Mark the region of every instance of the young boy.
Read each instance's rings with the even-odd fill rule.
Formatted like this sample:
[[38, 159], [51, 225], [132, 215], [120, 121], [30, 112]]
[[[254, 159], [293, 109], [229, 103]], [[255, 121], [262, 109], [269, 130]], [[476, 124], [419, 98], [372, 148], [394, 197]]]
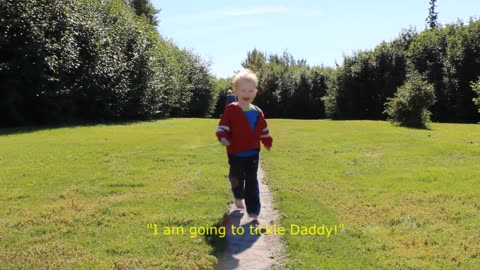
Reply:
[[256, 106], [251, 104], [257, 93], [258, 80], [256, 75], [249, 70], [243, 70], [236, 75], [233, 80], [233, 92], [237, 97], [238, 102], [234, 102], [226, 106], [218, 127], [216, 134], [219, 141], [227, 148], [228, 160], [230, 166], [229, 175], [231, 186], [235, 201], [235, 205], [239, 208], [245, 208], [242, 199], [245, 199], [246, 209], [249, 216], [256, 219], [260, 212], [261, 203], [260, 205], [259, 189], [257, 175], [260, 146], [260, 140], [266, 149], [270, 150], [272, 143], [272, 139], [263, 112]]

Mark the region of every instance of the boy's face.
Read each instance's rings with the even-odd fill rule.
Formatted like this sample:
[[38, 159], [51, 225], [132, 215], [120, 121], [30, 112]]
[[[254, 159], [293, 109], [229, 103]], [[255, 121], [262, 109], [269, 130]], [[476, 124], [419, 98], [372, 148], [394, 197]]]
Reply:
[[257, 90], [255, 86], [255, 83], [249, 80], [242, 79], [237, 82], [237, 86], [233, 88], [233, 93], [237, 96], [238, 102], [241, 105], [248, 105], [252, 102], [255, 97], [257, 93]]

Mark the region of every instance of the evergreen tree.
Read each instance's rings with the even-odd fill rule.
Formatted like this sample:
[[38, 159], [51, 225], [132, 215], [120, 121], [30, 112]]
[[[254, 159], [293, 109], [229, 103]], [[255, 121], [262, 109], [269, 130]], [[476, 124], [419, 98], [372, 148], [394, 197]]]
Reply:
[[435, 6], [436, 0], [430, 0], [429, 4], [430, 4], [429, 10], [429, 14], [426, 20], [427, 23], [430, 28], [432, 29], [436, 28], [437, 24], [438, 13], [435, 11], [436, 5]]

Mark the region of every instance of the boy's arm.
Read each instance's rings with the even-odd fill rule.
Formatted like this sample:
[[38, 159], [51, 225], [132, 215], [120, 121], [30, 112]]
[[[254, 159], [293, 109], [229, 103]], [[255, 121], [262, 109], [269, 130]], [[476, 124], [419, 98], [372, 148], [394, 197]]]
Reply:
[[268, 125], [264, 116], [263, 112], [261, 112], [259, 119], [259, 121], [258, 119], [261, 129], [262, 133], [260, 138], [261, 140], [261, 141], [267, 150], [271, 150], [270, 149], [272, 146], [273, 140], [270, 134], [269, 130]]
[[231, 132], [230, 115], [229, 111], [231, 111], [227, 108], [225, 108], [224, 113], [223, 113], [216, 131], [216, 135], [219, 141], [221, 142], [225, 145], [231, 141]]

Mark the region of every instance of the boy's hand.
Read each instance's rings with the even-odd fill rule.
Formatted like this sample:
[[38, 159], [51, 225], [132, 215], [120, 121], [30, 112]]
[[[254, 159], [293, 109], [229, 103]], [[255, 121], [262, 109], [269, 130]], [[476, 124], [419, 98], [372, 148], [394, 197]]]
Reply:
[[225, 138], [221, 138], [221, 143], [225, 146], [229, 146], [231, 143]]

